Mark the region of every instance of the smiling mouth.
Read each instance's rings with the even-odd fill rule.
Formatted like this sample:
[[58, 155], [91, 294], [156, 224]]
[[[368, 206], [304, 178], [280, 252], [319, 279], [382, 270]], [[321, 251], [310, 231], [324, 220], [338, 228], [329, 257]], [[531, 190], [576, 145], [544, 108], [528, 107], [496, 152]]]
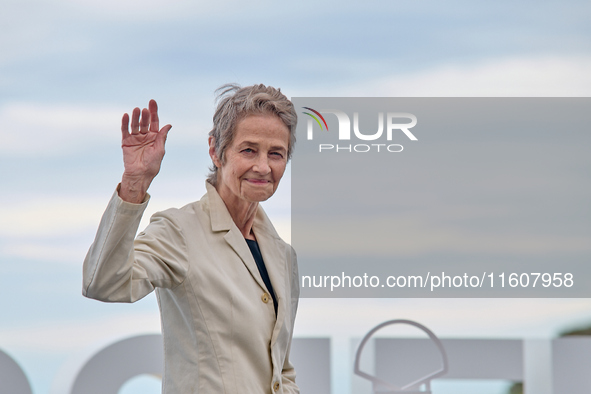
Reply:
[[246, 179], [246, 181], [247, 181], [254, 184], [265, 184], [270, 183], [270, 181], [265, 179], [254, 179], [250, 178], [252, 179]]

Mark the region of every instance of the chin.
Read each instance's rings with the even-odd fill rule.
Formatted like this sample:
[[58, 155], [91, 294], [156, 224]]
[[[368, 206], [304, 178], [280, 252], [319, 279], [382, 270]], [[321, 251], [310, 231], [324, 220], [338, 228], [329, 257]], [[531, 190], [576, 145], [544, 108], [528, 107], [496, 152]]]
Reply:
[[263, 195], [257, 195], [251, 196], [247, 199], [253, 202], [262, 202], [267, 200], [274, 194], [265, 194]]
[[262, 202], [267, 200], [275, 193], [273, 192], [265, 192], [261, 191], [259, 192], [254, 192], [248, 193], [244, 195], [245, 199], [251, 202]]

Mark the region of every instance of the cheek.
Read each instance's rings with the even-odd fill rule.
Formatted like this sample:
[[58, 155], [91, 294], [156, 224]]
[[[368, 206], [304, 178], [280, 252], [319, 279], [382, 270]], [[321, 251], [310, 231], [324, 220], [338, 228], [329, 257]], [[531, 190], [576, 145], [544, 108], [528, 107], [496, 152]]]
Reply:
[[286, 165], [282, 164], [277, 164], [273, 169], [274, 179], [277, 183], [281, 179], [285, 171]]
[[240, 182], [241, 179], [248, 170], [248, 165], [244, 162], [239, 160], [235, 160], [230, 170], [230, 174], [234, 182]]

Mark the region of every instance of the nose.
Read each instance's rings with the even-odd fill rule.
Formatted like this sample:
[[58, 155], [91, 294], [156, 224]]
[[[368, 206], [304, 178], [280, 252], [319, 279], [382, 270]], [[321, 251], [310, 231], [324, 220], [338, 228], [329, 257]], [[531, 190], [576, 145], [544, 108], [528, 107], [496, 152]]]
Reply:
[[256, 160], [252, 170], [260, 174], [265, 175], [269, 174], [271, 171], [271, 169], [268, 162], [268, 158], [267, 155], [262, 154], [258, 154]]

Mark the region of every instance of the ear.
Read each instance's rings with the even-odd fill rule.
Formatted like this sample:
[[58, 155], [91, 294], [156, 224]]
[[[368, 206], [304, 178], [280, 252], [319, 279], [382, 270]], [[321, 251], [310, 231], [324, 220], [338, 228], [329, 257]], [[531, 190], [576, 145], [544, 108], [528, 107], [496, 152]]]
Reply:
[[209, 136], [208, 140], [209, 146], [209, 154], [211, 158], [213, 163], [218, 169], [221, 168], [221, 161], [217, 155], [215, 148], [215, 139], [213, 136]]

